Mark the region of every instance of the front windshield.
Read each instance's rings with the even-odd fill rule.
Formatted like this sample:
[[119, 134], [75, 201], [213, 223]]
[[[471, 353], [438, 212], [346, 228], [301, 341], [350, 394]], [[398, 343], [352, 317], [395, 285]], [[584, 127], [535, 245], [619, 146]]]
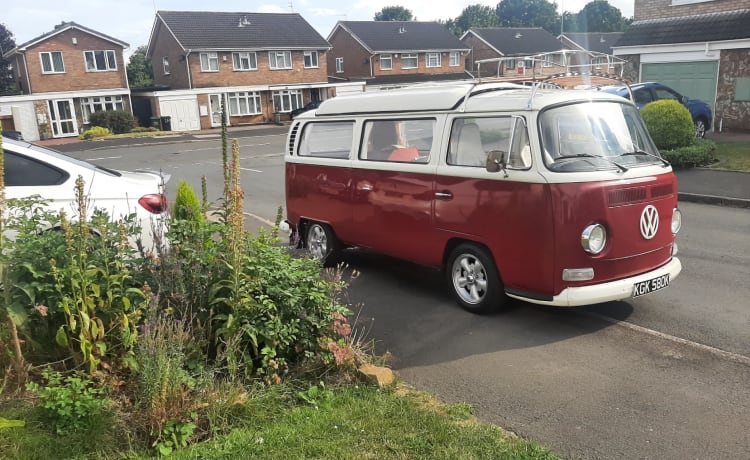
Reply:
[[664, 163], [652, 141], [636, 107], [628, 104], [609, 101], [576, 103], [552, 108], [545, 111], [540, 115], [539, 123], [545, 164], [549, 170], [560, 172], [578, 172], [617, 169], [624, 171], [629, 168], [658, 163]]

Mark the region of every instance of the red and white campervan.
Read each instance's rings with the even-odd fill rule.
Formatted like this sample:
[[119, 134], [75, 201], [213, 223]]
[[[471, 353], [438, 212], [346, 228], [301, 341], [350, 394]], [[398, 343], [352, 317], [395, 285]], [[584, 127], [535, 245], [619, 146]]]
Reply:
[[295, 120], [289, 130], [286, 157], [286, 199], [289, 224], [302, 244], [319, 257], [331, 260], [342, 247], [359, 247], [444, 270], [458, 304], [473, 312], [486, 312], [502, 306], [507, 296], [544, 305], [575, 306], [641, 296], [666, 287], [681, 271], [674, 239], [681, 226], [676, 179], [668, 162], [659, 155], [635, 106], [621, 97], [595, 91], [543, 89], [500, 83], [463, 83], [417, 87], [333, 98]]

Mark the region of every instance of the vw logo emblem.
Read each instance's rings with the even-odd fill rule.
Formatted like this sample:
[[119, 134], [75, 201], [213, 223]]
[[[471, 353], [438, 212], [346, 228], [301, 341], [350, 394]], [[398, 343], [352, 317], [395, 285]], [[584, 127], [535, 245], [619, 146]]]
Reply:
[[648, 205], [643, 210], [640, 217], [640, 230], [643, 237], [648, 240], [652, 239], [657, 233], [659, 225], [659, 217], [657, 209], [652, 205]]

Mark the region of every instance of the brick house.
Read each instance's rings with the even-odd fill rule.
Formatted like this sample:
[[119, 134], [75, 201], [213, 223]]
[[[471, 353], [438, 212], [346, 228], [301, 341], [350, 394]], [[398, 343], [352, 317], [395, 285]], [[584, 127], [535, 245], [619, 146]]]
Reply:
[[633, 81], [658, 81], [672, 87], [688, 97], [705, 101], [714, 109], [713, 129], [750, 129], [750, 0], [634, 0], [634, 21], [615, 45], [614, 54], [629, 61], [629, 78]]
[[156, 89], [139, 93], [134, 98], [147, 98], [150, 102], [151, 114], [159, 117], [170, 116], [173, 130], [197, 130], [220, 126], [222, 101], [226, 105], [229, 125], [275, 121], [289, 117], [288, 113], [310, 102], [318, 102], [336, 94], [337, 85], [327, 82], [327, 55], [330, 45], [297, 13], [245, 13], [178, 11], [157, 11], [149, 41], [147, 55], [153, 66]]
[[442, 25], [436, 22], [400, 21], [338, 21], [327, 38], [333, 47], [327, 56], [330, 75], [341, 80], [365, 80], [369, 89], [376, 88], [384, 89], [420, 82], [448, 80], [460, 80], [471, 78], [464, 70], [464, 62], [468, 49]]
[[129, 44], [73, 22], [63, 22], [53, 30], [18, 46], [4, 54], [11, 63], [21, 95], [0, 97], [0, 118], [5, 118], [3, 125], [5, 129], [12, 128], [21, 132], [26, 140], [34, 141], [46, 136], [57, 138], [77, 136], [85, 127], [92, 112], [103, 110], [120, 110], [131, 111], [130, 94], [123, 52]]

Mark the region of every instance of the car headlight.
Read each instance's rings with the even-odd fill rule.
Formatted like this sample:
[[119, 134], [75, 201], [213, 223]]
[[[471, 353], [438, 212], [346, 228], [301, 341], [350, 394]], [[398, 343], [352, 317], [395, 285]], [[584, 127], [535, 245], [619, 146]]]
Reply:
[[584, 250], [591, 254], [598, 254], [603, 250], [606, 244], [606, 229], [600, 224], [592, 224], [585, 228], [581, 236], [581, 243]]
[[671, 223], [671, 230], [673, 234], [677, 234], [680, 231], [682, 222], [681, 211], [677, 208], [676, 207], [673, 211]]

